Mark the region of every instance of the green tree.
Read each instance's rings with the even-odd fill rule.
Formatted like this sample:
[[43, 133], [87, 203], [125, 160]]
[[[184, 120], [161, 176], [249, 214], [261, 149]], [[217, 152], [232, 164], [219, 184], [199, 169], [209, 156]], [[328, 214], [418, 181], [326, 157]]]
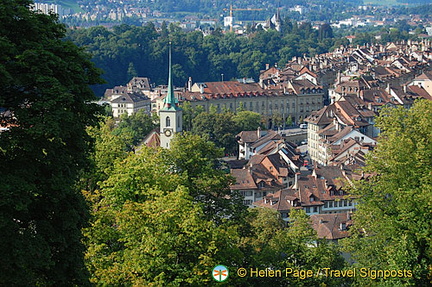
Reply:
[[204, 285], [212, 282], [210, 271], [212, 267], [221, 262], [231, 266], [239, 266], [243, 255], [240, 249], [240, 237], [237, 225], [243, 217], [240, 213], [246, 211], [238, 197], [230, 192], [229, 187], [231, 180], [221, 168], [218, 158], [222, 153], [213, 144], [188, 133], [174, 137], [170, 150], [161, 149], [157, 150], [144, 147], [136, 154], [130, 153], [126, 158], [115, 161], [113, 171], [103, 183], [96, 196], [92, 195], [88, 197], [92, 203], [93, 218], [91, 227], [86, 229], [88, 251], [86, 255], [88, 267], [92, 275], [92, 282], [101, 285]]
[[137, 77], [138, 75], [138, 74], [134, 66], [133, 62], [130, 62], [128, 67], [127, 74], [128, 79], [132, 79], [133, 77]]
[[183, 111], [183, 130], [186, 131], [191, 131], [193, 126], [193, 121], [195, 117], [203, 112], [204, 112], [204, 108], [200, 105], [196, 106], [198, 107], [193, 108], [190, 102], [183, 102], [181, 106], [181, 107]]
[[[287, 267], [293, 270], [312, 270], [316, 272], [324, 266], [331, 269], [335, 269], [339, 270], [344, 268], [344, 262], [336, 246], [323, 240], [318, 239], [316, 233], [311, 226], [309, 216], [302, 210], [291, 210], [289, 214], [290, 217], [287, 225], [281, 218], [278, 211], [267, 208], [257, 208], [250, 211], [248, 218], [251, 228], [251, 234], [244, 239], [250, 249], [247, 253], [250, 257], [251, 264], [262, 269], [270, 268], [285, 271]], [[270, 284], [274, 286], [344, 286], [345, 279], [341, 278], [333, 278], [322, 276], [314, 276], [302, 279], [291, 275], [278, 278], [252, 278], [247, 281], [253, 286], [264, 286]]]
[[125, 133], [130, 134], [131, 138], [131, 145], [136, 145], [140, 143], [149, 133], [152, 130], [156, 127], [155, 120], [152, 116], [147, 114], [143, 109], [129, 116], [126, 114], [122, 115], [121, 119], [117, 127], [113, 131], [114, 135], [120, 135]]
[[240, 111], [235, 114], [232, 119], [236, 125], [239, 132], [242, 131], [248, 131], [255, 130], [259, 127], [261, 126], [261, 115], [257, 113], [250, 111]]
[[292, 126], [293, 124], [292, 117], [290, 114], [286, 119], [286, 125], [288, 126]]
[[374, 280], [362, 277], [357, 283], [361, 286], [368, 286], [372, 284], [376, 286], [426, 286], [432, 284], [432, 251], [431, 247], [432, 229], [431, 199], [432, 195], [432, 176], [431, 172], [432, 160], [432, 102], [423, 100], [415, 103], [412, 108], [408, 110], [401, 107], [383, 109], [376, 121], [376, 125], [381, 131], [379, 143], [367, 161], [367, 167], [365, 171], [374, 175], [367, 181], [358, 182], [353, 189], [352, 193], [360, 197], [354, 217], [354, 224], [351, 237], [344, 242], [346, 250], [351, 252], [359, 267], [386, 270], [409, 270], [409, 274], [405, 273], [394, 278], [378, 278]]
[[240, 195], [231, 191], [229, 187], [233, 182], [233, 179], [227, 175], [227, 168], [223, 166], [220, 158], [224, 156], [223, 149], [217, 147], [214, 143], [209, 141], [205, 138], [189, 133], [185, 133], [174, 138], [171, 144], [171, 157], [178, 172], [188, 179], [184, 184], [188, 188], [191, 195], [195, 200], [204, 204], [203, 207], [208, 218], [217, 222], [221, 222], [225, 218], [231, 218], [233, 222], [237, 222], [241, 221], [246, 209], [242, 203], [242, 199]]
[[0, 216], [0, 251], [2, 258], [0, 265], [0, 286], [60, 286], [71, 285], [82, 286], [88, 284], [88, 274], [84, 266], [81, 228], [86, 225], [88, 214], [86, 203], [76, 184], [80, 172], [88, 166], [87, 156], [90, 149], [90, 139], [86, 133], [86, 127], [97, 122], [95, 115], [99, 108], [90, 102], [96, 98], [88, 85], [101, 82], [99, 72], [89, 60], [89, 56], [69, 41], [64, 41], [65, 27], [59, 23], [55, 16], [32, 12], [29, 8], [30, 1], [4, 0], [0, 12], [0, 35], [1, 39], [0, 72], [0, 105], [3, 115], [0, 123], [10, 128], [0, 134], [0, 172], [1, 182], [0, 193], [2, 200]]
[[205, 137], [215, 143], [217, 147], [224, 148], [226, 153], [235, 153], [237, 149], [237, 144], [235, 138], [236, 133], [237, 135], [237, 129], [235, 124], [233, 120], [233, 114], [229, 112], [217, 114], [218, 113], [207, 113], [203, 112], [195, 117], [193, 121], [192, 127], [192, 133]]

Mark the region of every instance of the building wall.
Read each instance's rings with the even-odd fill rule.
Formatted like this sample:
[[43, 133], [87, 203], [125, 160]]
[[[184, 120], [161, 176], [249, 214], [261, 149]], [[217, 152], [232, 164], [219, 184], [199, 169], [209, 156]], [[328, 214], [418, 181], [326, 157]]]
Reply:
[[161, 110], [160, 113], [160, 139], [161, 147], [166, 148], [170, 148], [170, 143], [175, 133], [181, 132], [183, 123], [182, 122], [182, 110], [171, 111]]
[[308, 127], [307, 131], [308, 135], [308, 150], [310, 158], [315, 162], [316, 161], [321, 162], [320, 149], [319, 150], [320, 144], [319, 138], [320, 140], [320, 138], [317, 132], [322, 128], [318, 125], [312, 123], [308, 123]]
[[205, 111], [209, 111], [211, 106], [215, 106], [218, 112], [228, 111], [235, 112], [241, 105], [245, 111], [246, 110], [255, 112], [268, 117], [270, 120], [276, 116], [281, 118], [285, 122], [288, 117], [292, 118], [293, 122], [298, 123], [307, 117], [312, 111], [321, 109], [323, 106], [323, 93], [315, 94], [304, 94], [300, 95], [290, 94], [285, 94], [282, 96], [252, 96], [211, 99], [190, 101], [192, 106], [193, 107], [202, 106]]

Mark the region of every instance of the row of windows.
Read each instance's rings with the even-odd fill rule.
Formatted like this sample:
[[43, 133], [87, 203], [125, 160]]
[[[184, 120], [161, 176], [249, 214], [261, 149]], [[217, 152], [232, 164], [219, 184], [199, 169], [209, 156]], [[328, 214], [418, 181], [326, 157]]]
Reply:
[[342, 207], [350, 206], [354, 205], [353, 204], [351, 200], [347, 200], [343, 199], [342, 200], [336, 201], [329, 201], [324, 203], [324, 208]]
[[310, 213], [312, 212], [317, 213], [318, 211], [318, 207], [314, 206], [316, 207], [306, 207], [305, 210], [306, 213]]
[[119, 115], [126, 113], [127, 113], [127, 109], [120, 109], [116, 112], [118, 112], [118, 116]]
[[253, 192], [251, 191], [243, 191], [241, 192], [242, 196], [252, 196], [253, 194]]

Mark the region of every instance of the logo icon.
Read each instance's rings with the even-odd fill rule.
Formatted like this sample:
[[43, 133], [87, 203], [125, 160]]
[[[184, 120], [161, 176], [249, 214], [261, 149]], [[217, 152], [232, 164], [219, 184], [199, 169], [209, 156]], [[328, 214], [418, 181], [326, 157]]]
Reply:
[[226, 280], [227, 279], [229, 275], [229, 271], [227, 267], [223, 265], [217, 265], [219, 266], [214, 267], [212, 271], [212, 275], [214, 279], [218, 282], [222, 282]]

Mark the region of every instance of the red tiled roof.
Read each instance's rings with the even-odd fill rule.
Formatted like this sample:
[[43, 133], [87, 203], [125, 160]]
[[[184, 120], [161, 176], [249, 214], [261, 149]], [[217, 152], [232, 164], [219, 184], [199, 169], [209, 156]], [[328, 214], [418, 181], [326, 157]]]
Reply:
[[343, 238], [348, 237], [349, 233], [346, 227], [350, 225], [351, 222], [348, 213], [338, 213], [336, 214], [315, 214], [310, 216], [311, 220], [312, 226], [317, 233], [318, 238], [322, 238], [330, 240], [334, 240]]

